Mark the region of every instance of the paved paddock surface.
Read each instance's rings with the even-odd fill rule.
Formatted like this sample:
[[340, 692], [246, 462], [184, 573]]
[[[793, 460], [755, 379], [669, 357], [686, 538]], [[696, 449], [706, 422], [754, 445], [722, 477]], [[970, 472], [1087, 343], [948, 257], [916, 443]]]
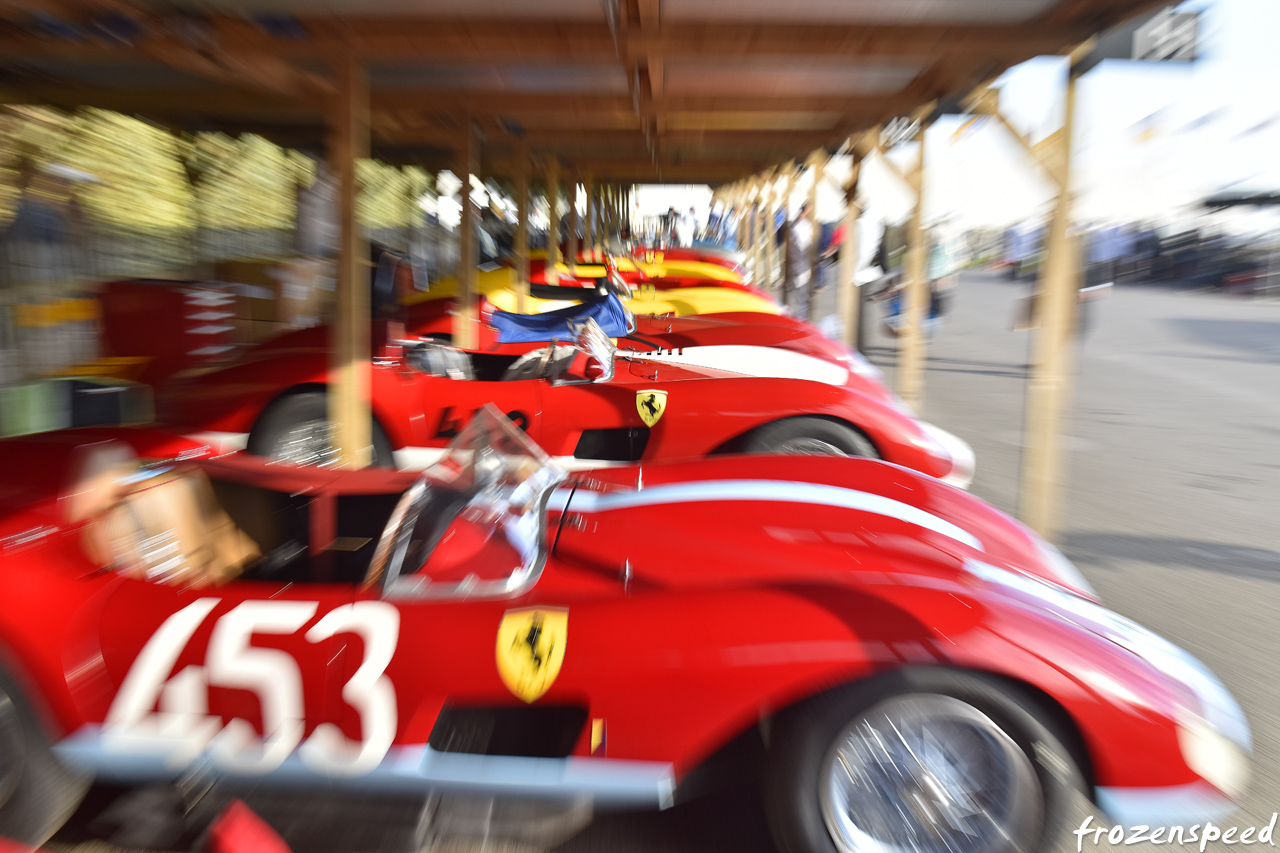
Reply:
[[[1188, 648], [1218, 673], [1244, 705], [1255, 734], [1254, 783], [1242, 811], [1225, 825], [1265, 825], [1280, 802], [1280, 524], [1280, 305], [1158, 286], [1118, 286], [1111, 297], [1094, 305], [1081, 353], [1074, 414], [1068, 426], [1069, 481], [1061, 543], [1110, 606]], [[1011, 331], [1014, 301], [1024, 287], [986, 273], [964, 274], [950, 316], [931, 344], [923, 415], [968, 440], [978, 453], [974, 493], [1006, 510], [1016, 511], [1024, 387], [1031, 334]], [[567, 853], [595, 851], [772, 851], [758, 796], [749, 788], [693, 802], [662, 813], [605, 816], [558, 849]], [[867, 343], [867, 355], [893, 375], [894, 343], [876, 328]], [[528, 850], [504, 845], [449, 844], [447, 850]]]

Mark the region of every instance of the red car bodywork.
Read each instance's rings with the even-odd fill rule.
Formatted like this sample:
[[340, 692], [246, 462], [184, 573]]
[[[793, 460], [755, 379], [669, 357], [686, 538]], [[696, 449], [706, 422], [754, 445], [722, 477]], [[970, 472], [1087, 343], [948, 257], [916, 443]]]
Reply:
[[[641, 462], [705, 456], [728, 448], [735, 440], [766, 424], [790, 417], [819, 416], [850, 425], [867, 435], [882, 458], [941, 478], [952, 473], [952, 457], [916, 421], [883, 395], [870, 390], [790, 379], [762, 378], [619, 357], [612, 382], [558, 386], [546, 380], [466, 381], [422, 374], [398, 359], [379, 360], [371, 373], [372, 412], [395, 450], [444, 447], [476, 410], [491, 402], [519, 423], [537, 443], [553, 456], [574, 457], [585, 430], [648, 430]], [[198, 433], [249, 434], [266, 407], [285, 394], [323, 389], [328, 377], [327, 328], [319, 327], [286, 335], [252, 349], [230, 365], [160, 391], [156, 397], [160, 420]], [[637, 392], [654, 389], [668, 392], [667, 412], [651, 430], [645, 427], [636, 406]]]
[[[88, 560], [61, 509], [77, 442], [56, 438], [0, 442], [0, 454], [40, 467], [42, 493], [3, 503], [0, 630], [6, 668], [53, 717], [49, 734], [63, 758], [97, 774], [135, 780], [176, 777], [198, 756], [157, 758], [157, 741], [107, 745], [109, 715], [161, 631], [194, 612], [201, 614], [165, 664], [151, 666], [161, 703], [208, 703], [190, 718], [159, 719], [180, 732], [240, 727], [249, 744], [264, 736], [262, 692], [272, 689], [249, 678], [234, 687], [216, 674], [243, 655], [299, 675], [300, 737], [311, 738], [325, 725], [353, 745], [368, 739], [368, 692], [394, 693], [393, 737], [367, 772], [318, 776], [291, 754], [258, 767], [259, 780], [393, 790], [457, 786], [550, 796], [587, 793], [601, 802], [655, 807], [671, 803], [673, 788], [721, 747], [784, 708], [833, 687], [891, 670], [920, 666], [959, 668], [997, 675], [1045, 697], [1081, 737], [1089, 780], [1102, 800], [1126, 791], [1139, 801], [1194, 789], [1221, 805], [1224, 799], [1189, 767], [1179, 748], [1179, 725], [1204, 709], [1200, 694], [1107, 631], [1141, 631], [1065, 585], [1025, 528], [970, 496], [907, 470], [868, 460], [733, 456], [683, 464], [620, 468], [577, 475], [558, 489], [549, 504], [548, 555], [537, 582], [514, 598], [388, 599], [353, 582], [324, 581], [325, 544], [344, 534], [344, 512], [363, 496], [396, 495], [413, 476], [383, 469], [346, 472], [297, 468], [237, 455], [197, 463], [213, 480], [271, 490], [309, 503], [311, 577], [306, 583], [240, 579], [218, 586], [185, 590], [108, 571]], [[581, 709], [580, 729], [554, 757], [461, 754], [428, 748], [445, 708]], [[506, 616], [525, 607], [564, 613], [568, 628], [561, 669], [541, 698], [526, 706], [513, 696], [495, 666], [495, 639]], [[350, 689], [388, 623], [398, 622], [380, 678]], [[318, 632], [320, 620], [357, 611], [379, 616], [379, 627]], [[231, 634], [241, 640], [227, 661], [212, 649]], [[269, 613], [297, 616], [291, 625], [241, 619]], [[198, 700], [182, 691], [209, 680]], [[150, 715], [158, 696], [139, 704]]]
[[[788, 316], [749, 312], [725, 312], [686, 316], [635, 315], [635, 337], [618, 338], [618, 349], [642, 352], [652, 351], [654, 345], [671, 350], [702, 346], [757, 346], [781, 349], [821, 359], [849, 371], [845, 385], [895, 404], [896, 397], [882, 382], [882, 373], [848, 348], [826, 337], [808, 323]], [[410, 334], [447, 340], [453, 335], [454, 300], [435, 300], [413, 304], [407, 308], [406, 329]], [[522, 354], [543, 345], [536, 343], [505, 344], [498, 342], [496, 329], [490, 321], [495, 308], [481, 296], [477, 328], [477, 350], [484, 352]]]
[[[617, 270], [620, 277], [633, 287], [651, 287], [658, 290], [667, 290], [688, 287], [722, 287], [746, 292], [776, 302], [776, 298], [766, 291], [739, 278], [709, 278], [705, 276], [670, 274], [652, 277], [634, 267]], [[571, 274], [561, 274], [554, 283], [546, 277], [546, 259], [536, 258], [530, 260], [529, 281], [534, 284], [558, 284], [564, 286], [571, 286], [576, 283], [588, 287], [595, 285], [597, 280]], [[711, 263], [736, 273], [737, 270], [718, 261], [708, 261], [702, 257], [687, 259]], [[584, 260], [583, 265], [604, 267]]]

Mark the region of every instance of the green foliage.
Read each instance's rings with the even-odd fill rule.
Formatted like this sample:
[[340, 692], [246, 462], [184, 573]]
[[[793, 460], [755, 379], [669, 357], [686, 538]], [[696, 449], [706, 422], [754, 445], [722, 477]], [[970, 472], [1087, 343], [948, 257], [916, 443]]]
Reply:
[[403, 227], [421, 222], [422, 213], [416, 201], [428, 190], [429, 177], [424, 170], [414, 167], [401, 169], [372, 160], [362, 160], [357, 163], [357, 179], [360, 189], [357, 204], [357, 216], [365, 227], [374, 228]]
[[258, 136], [247, 134], [238, 139], [221, 134], [199, 134], [186, 144], [188, 174], [195, 179], [196, 206], [200, 227], [212, 229], [291, 229], [296, 219], [296, 192], [299, 185], [308, 186], [314, 179], [314, 166], [305, 158], [280, 148]]
[[[18, 201], [22, 170], [59, 162], [91, 174], [97, 181], [76, 186], [74, 192], [91, 222], [133, 232], [189, 232], [198, 227], [216, 230], [281, 230], [295, 227], [298, 187], [309, 187], [315, 180], [317, 164], [301, 153], [280, 147], [249, 133], [238, 138], [216, 133], [177, 136], [145, 122], [106, 110], [84, 109], [72, 114], [41, 107], [13, 107], [0, 111], [0, 228], [12, 219]], [[395, 168], [370, 159], [357, 162], [357, 178], [361, 191], [357, 201], [357, 215], [367, 228], [403, 227], [422, 221], [418, 200], [434, 186], [434, 178], [420, 168]]]
[[98, 182], [79, 185], [76, 195], [91, 221], [135, 231], [188, 231], [196, 226], [194, 197], [179, 159], [178, 145], [171, 133], [138, 120], [105, 110], [85, 109], [78, 112], [72, 122], [73, 128], [60, 154], [61, 162], [96, 176]]

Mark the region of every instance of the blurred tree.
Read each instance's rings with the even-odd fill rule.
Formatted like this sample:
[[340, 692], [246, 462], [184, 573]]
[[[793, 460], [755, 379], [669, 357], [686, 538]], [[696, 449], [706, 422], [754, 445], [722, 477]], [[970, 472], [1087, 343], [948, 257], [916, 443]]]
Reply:
[[[105, 110], [87, 108], [71, 114], [44, 107], [10, 106], [0, 110], [0, 229], [13, 218], [25, 173], [46, 164], [61, 163], [91, 174], [96, 181], [79, 185], [74, 193], [92, 223], [105, 231], [142, 233], [184, 242], [197, 228], [212, 231], [285, 231], [297, 227], [297, 188], [311, 186], [316, 177], [316, 163], [307, 156], [247, 133], [238, 138], [219, 133], [174, 134], [143, 121]], [[360, 191], [357, 214], [367, 229], [418, 227], [425, 221], [420, 201], [434, 191], [434, 176], [417, 167], [398, 168], [369, 159], [356, 164]]]
[[398, 168], [372, 160], [361, 160], [357, 165], [357, 180], [360, 186], [360, 193], [357, 203], [357, 214], [363, 226], [373, 229], [405, 227], [420, 224], [424, 212], [417, 203], [428, 189], [429, 179], [426, 171], [417, 167]]
[[315, 166], [308, 158], [277, 146], [258, 136], [246, 134], [237, 139], [220, 133], [204, 133], [184, 139], [183, 150], [187, 174], [194, 182], [199, 226], [209, 229], [293, 229], [296, 218], [296, 188], [299, 184], [307, 186], [314, 180]]
[[173, 135], [162, 129], [130, 117], [104, 110], [84, 108], [75, 115], [65, 144], [56, 156], [65, 164], [93, 175], [98, 182], [81, 185], [78, 190], [79, 201], [93, 222], [133, 231], [190, 231], [196, 226], [195, 199], [179, 158], [179, 147]]

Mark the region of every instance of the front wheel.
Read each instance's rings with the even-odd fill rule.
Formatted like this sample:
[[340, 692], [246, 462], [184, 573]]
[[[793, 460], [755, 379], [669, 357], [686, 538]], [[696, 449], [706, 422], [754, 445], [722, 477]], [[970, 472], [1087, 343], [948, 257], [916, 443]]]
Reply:
[[765, 801], [771, 827], [783, 853], [1021, 853], [1045, 849], [1068, 835], [1084, 790], [1083, 773], [1042, 712], [1026, 697], [996, 681], [962, 672], [926, 670], [902, 673], [832, 691], [779, 715], [771, 742]]
[[742, 442], [740, 451], [750, 453], [773, 453], [801, 455], [859, 456], [879, 459], [880, 455], [869, 439], [859, 431], [843, 424], [816, 417], [795, 417], [770, 423], [748, 434]]
[[89, 787], [89, 780], [67, 770], [55, 759], [36, 717], [23, 702], [14, 684], [0, 671], [0, 838], [38, 846], [44, 843], [73, 813]]
[[[259, 417], [249, 435], [247, 451], [252, 454], [291, 462], [301, 465], [331, 466], [337, 463], [337, 450], [332, 439], [325, 392], [316, 391], [288, 395], [273, 401]], [[391, 443], [376, 419], [371, 426], [373, 466], [394, 466]]]

